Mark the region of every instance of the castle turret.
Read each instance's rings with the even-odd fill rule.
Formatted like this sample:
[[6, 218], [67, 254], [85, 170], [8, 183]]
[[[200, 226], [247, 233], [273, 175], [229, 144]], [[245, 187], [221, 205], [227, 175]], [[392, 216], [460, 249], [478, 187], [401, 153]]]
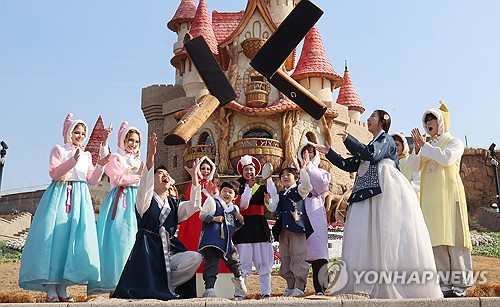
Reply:
[[[183, 47], [183, 43], [185, 35], [189, 32], [196, 10], [196, 6], [194, 0], [182, 0], [179, 6], [171, 20], [167, 24], [167, 28], [172, 31], [177, 33], [177, 40], [173, 46], [173, 51], [175, 55], [182, 51]], [[176, 84], [182, 84], [182, 77], [183, 73], [180, 69], [176, 69]]]
[[264, 0], [271, 16], [275, 24], [279, 26], [281, 23], [288, 15], [293, 9], [301, 0]]
[[[218, 44], [213, 29], [207, 5], [205, 0], [200, 0], [189, 33], [191, 39], [195, 38], [199, 36], [203, 36], [213, 54], [216, 56], [218, 55]], [[184, 61], [184, 76], [182, 85], [187, 97], [195, 97], [196, 101], [200, 97], [209, 93], [202, 80], [189, 58]]]
[[305, 37], [300, 57], [294, 72], [291, 76], [318, 98], [331, 107], [333, 103], [332, 100], [332, 91], [337, 88], [342, 84], [342, 78], [335, 71], [327, 55], [319, 32], [315, 25], [307, 34]]
[[359, 98], [356, 90], [351, 79], [348, 68], [346, 63], [342, 86], [340, 88], [338, 97], [336, 103], [343, 105], [348, 107], [349, 118], [360, 121], [360, 116], [365, 110]]
[[85, 148], [85, 151], [89, 151], [91, 153], [92, 157], [92, 162], [95, 166], [96, 165], [98, 160], [99, 160], [99, 149], [101, 144], [104, 139], [103, 134], [104, 136], [104, 130], [105, 130], [102, 118], [99, 114], [99, 116], [90, 135], [88, 142]]

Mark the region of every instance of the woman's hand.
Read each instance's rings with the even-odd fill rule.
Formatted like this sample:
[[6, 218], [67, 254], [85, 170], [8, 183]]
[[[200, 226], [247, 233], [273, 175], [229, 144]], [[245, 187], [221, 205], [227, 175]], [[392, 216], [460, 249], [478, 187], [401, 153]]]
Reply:
[[241, 224], [242, 222], [243, 224], [244, 220], [243, 214], [242, 216], [239, 212], [235, 212], [235, 217]]
[[111, 122], [109, 126], [109, 127], [105, 129], [104, 128], [103, 137], [104, 138], [101, 144], [102, 147], [107, 146], [109, 138], [113, 130]]
[[342, 137], [342, 138], [343, 143], [346, 139], [348, 135], [347, 131], [345, 130], [343, 130], [343, 131], [337, 134], [338, 135]]
[[108, 154], [108, 155], [101, 159], [97, 162], [99, 165], [103, 166], [108, 163], [109, 160], [111, 156], [111, 154]]
[[217, 188], [217, 187], [213, 182], [209, 180], [210, 181], [207, 181], [205, 189], [207, 190], [210, 195], [214, 195], [215, 191]]
[[185, 170], [190, 174], [191, 178], [193, 178], [197, 177], [196, 170], [199, 166], [200, 164], [200, 160], [198, 157], [193, 163], [191, 168], [189, 168], [186, 166], [184, 166]]
[[270, 193], [266, 193], [268, 192], [264, 193], [264, 203], [265, 205], [269, 205], [270, 201]]
[[146, 165], [148, 170], [150, 170], [152, 166], [153, 168], [154, 162], [154, 157], [156, 153], [157, 142], [157, 138], [156, 133], [153, 132], [149, 138], [148, 143], [148, 148]]
[[330, 145], [327, 143], [326, 145], [318, 144], [314, 144], [314, 147], [320, 152], [324, 154], [327, 154], [328, 153], [330, 149]]
[[221, 223], [224, 221], [224, 217], [222, 216], [215, 216], [217, 217], [213, 217], [212, 222], [216, 222]]
[[310, 159], [309, 154], [305, 154], [304, 156], [303, 154], [303, 164], [302, 164], [300, 169], [303, 170], [305, 170], [310, 162]]
[[78, 161], [78, 159], [80, 155], [80, 148], [77, 148], [73, 157], [74, 157], [75, 161]]
[[415, 129], [412, 129], [411, 133], [415, 147], [415, 153], [418, 154], [420, 150], [424, 145], [426, 141], [425, 133], [423, 136], [420, 132], [418, 128], [413, 128]]

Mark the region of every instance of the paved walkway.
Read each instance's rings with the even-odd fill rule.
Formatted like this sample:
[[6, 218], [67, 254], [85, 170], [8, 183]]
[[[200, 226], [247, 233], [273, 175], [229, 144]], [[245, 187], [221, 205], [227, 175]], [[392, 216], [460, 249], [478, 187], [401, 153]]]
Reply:
[[205, 298], [186, 300], [161, 301], [155, 300], [135, 300], [131, 301], [118, 299], [95, 300], [84, 303], [30, 303], [8, 304], [0, 304], [0, 306], [30, 307], [37, 306], [69, 306], [73, 307], [82, 306], [123, 306], [138, 307], [142, 306], [146, 307], [153, 306], [190, 307], [256, 307], [264, 305], [271, 307], [369, 307], [373, 306], [388, 307], [406, 306], [415, 307], [429, 306], [444, 307], [454, 306], [467, 307], [496, 307], [500, 306], [500, 297], [469, 298], [429, 299], [382, 300], [368, 299], [323, 299], [319, 300], [276, 297], [266, 300], [252, 300], [234, 301], [226, 299], [214, 298]]

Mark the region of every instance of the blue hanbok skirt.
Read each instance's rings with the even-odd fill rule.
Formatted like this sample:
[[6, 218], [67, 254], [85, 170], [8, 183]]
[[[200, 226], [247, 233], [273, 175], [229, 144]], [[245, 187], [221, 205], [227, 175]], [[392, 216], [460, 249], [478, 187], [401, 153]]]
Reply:
[[112, 189], [105, 199], [102, 205], [97, 223], [97, 231], [100, 261], [101, 281], [89, 284], [88, 291], [89, 295], [113, 291], [118, 283], [124, 267], [134, 244], [137, 231], [137, 220], [135, 208], [135, 200], [138, 188], [134, 186], [126, 186], [121, 193], [122, 187], [116, 187]]
[[84, 284], [100, 280], [100, 270], [95, 218], [91, 197], [87, 183], [83, 181], [72, 181], [70, 208], [67, 208], [67, 192], [68, 182], [62, 181], [52, 181], [42, 197], [35, 213], [22, 255], [19, 279], [19, 286], [23, 289], [44, 291], [43, 284], [65, 284], [69, 285]]

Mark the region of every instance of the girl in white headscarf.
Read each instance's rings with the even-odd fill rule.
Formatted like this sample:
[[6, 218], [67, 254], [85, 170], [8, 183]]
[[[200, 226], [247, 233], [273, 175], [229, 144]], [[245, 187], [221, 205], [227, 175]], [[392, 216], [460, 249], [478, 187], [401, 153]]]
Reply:
[[46, 291], [46, 302], [67, 302], [73, 299], [66, 294], [66, 287], [71, 285], [84, 284], [99, 280], [100, 268], [94, 212], [89, 187], [99, 182], [104, 172], [104, 165], [109, 161], [109, 155], [99, 161], [96, 168], [92, 163], [91, 153], [83, 150], [88, 131], [87, 125], [82, 120], [73, 120], [71, 112], [66, 118], [63, 125], [64, 146], [56, 145], [50, 153], [50, 165], [49, 174], [52, 179], [51, 183], [45, 191], [35, 213], [26, 241], [22, 256], [19, 277], [19, 286], [24, 289], [31, 290]]
[[[88, 294], [95, 294], [108, 292], [112, 293], [117, 285], [123, 269], [134, 244], [137, 231], [137, 221], [135, 209], [135, 202], [142, 169], [140, 156], [141, 133], [136, 127], [129, 126], [125, 120], [121, 125], [118, 132], [118, 152], [111, 154], [110, 160], [105, 169], [106, 173], [110, 179], [111, 190], [103, 201], [97, 223], [97, 230], [101, 268], [101, 281], [88, 285]], [[101, 147], [101, 156], [108, 154], [107, 136]], [[110, 134], [112, 129], [108, 128], [106, 132]]]
[[313, 283], [315, 291], [317, 295], [323, 295], [326, 289], [327, 283], [319, 278], [319, 272], [322, 267], [327, 265], [329, 257], [328, 252], [328, 236], [326, 210], [324, 204], [323, 194], [329, 190], [329, 184], [331, 180], [331, 174], [323, 169], [319, 168], [320, 159], [319, 152], [312, 143], [306, 143], [298, 150], [298, 158], [301, 164], [304, 164], [305, 155], [309, 155], [309, 160], [312, 162], [307, 165], [306, 170], [310, 178], [312, 189], [305, 201], [306, 210], [311, 224], [314, 230], [307, 240], [307, 256], [306, 260], [312, 265], [313, 275]]
[[409, 150], [409, 146], [406, 138], [403, 133], [393, 133], [392, 136], [396, 145], [397, 152], [398, 156], [398, 165], [400, 170], [403, 174], [410, 182], [418, 196], [420, 191], [420, 172], [415, 170], [415, 172], [410, 169], [408, 164]]

